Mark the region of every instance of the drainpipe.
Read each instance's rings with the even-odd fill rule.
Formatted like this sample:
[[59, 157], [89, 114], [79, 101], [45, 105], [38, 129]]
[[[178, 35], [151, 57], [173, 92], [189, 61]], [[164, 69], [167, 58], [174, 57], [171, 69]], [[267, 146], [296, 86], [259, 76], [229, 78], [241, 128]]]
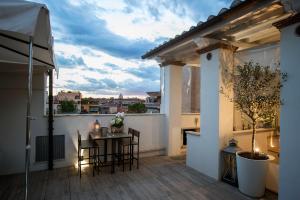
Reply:
[[53, 117], [53, 71], [52, 69], [48, 71], [49, 79], [49, 90], [48, 103], [49, 107], [48, 116], [48, 139], [49, 137], [48, 144], [48, 169], [51, 170], [53, 169], [53, 120], [54, 122]]

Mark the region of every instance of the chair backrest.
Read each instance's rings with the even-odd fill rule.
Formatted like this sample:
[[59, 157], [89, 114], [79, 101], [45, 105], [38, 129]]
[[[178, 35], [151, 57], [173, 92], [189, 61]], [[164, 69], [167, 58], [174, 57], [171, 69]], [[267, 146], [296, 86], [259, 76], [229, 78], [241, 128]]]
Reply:
[[139, 138], [140, 136], [140, 132], [134, 129], [133, 132], [133, 136]]
[[131, 134], [132, 136], [132, 141], [136, 140], [135, 139], [136, 137], [137, 141], [138, 142], [139, 142], [140, 134], [140, 132], [134, 129], [130, 128], [128, 130], [128, 134]]
[[132, 128], [128, 128], [128, 134], [134, 135], [133, 134], [133, 129]]
[[80, 130], [77, 130], [78, 140], [78, 149], [81, 145], [81, 135], [79, 131]]

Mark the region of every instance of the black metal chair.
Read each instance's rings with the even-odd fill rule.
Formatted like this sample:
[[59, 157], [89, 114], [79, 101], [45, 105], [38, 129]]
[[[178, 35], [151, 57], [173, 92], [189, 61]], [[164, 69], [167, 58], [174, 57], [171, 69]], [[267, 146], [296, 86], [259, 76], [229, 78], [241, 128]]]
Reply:
[[[98, 162], [97, 159], [96, 151], [94, 150], [98, 149], [98, 148], [97, 144], [90, 140], [82, 140], [81, 137], [79, 130], [77, 130], [78, 138], [78, 172], [81, 179], [81, 166], [84, 165], [88, 165], [92, 164], [93, 166], [93, 177], [94, 175], [94, 169]], [[82, 150], [88, 150], [88, 157], [84, 157], [84, 153], [82, 156], [81, 151]], [[88, 160], [88, 162], [87, 163], [83, 163], [84, 160]]]
[[[139, 146], [140, 136], [140, 132], [134, 129], [130, 128], [128, 130], [128, 134], [130, 134], [132, 135], [131, 140], [131, 146], [130, 144], [130, 140], [123, 140], [121, 145], [122, 147], [122, 152], [123, 168], [123, 172], [125, 169], [125, 160], [129, 160], [133, 166], [133, 160], [136, 160], [137, 162], [137, 170], [139, 167]], [[137, 148], [136, 153], [134, 150], [135, 145]], [[125, 152], [125, 149], [127, 149], [127, 152]], [[128, 158], [125, 158], [126, 157]]]

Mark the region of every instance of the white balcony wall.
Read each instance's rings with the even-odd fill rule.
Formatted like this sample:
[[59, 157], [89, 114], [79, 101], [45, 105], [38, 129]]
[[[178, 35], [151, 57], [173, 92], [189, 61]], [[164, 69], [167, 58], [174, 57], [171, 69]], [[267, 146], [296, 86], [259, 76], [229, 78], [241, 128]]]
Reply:
[[[100, 122], [101, 126], [106, 127], [110, 127], [110, 122], [114, 115], [76, 115], [58, 115], [54, 117], [54, 135], [65, 135], [65, 159], [60, 161], [54, 161], [54, 167], [59, 167], [68, 166], [76, 164], [77, 160], [77, 130], [79, 130], [82, 136], [82, 139], [87, 139], [89, 133], [93, 128], [93, 124], [96, 119]], [[127, 131], [129, 127], [133, 128], [141, 132], [140, 143], [140, 147], [141, 157], [146, 156], [162, 155], [165, 154], [166, 142], [166, 137], [164, 129], [164, 115], [160, 114], [129, 114], [125, 116], [125, 124], [124, 131]], [[36, 163], [32, 166], [34, 170], [45, 169], [47, 165], [46, 161], [45, 163]]]

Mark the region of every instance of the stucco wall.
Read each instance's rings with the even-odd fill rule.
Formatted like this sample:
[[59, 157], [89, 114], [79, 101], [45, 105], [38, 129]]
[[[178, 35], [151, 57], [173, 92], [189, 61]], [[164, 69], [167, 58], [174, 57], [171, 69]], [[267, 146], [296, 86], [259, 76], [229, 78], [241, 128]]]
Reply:
[[[7, 173], [14, 173], [23, 172], [25, 168], [25, 128], [27, 96], [27, 73], [23, 72], [16, 73], [0, 72], [0, 91], [1, 95], [0, 102], [0, 108], [1, 112], [0, 117], [0, 174]], [[32, 139], [37, 135], [47, 133], [47, 129], [46, 122], [43, 117], [44, 111], [44, 95], [45, 77], [43, 73], [35, 73], [33, 77], [32, 113], [32, 115], [36, 120], [32, 120]], [[32, 143], [32, 148], [35, 149], [34, 142]], [[32, 154], [31, 160], [33, 161], [34, 155]]]
[[299, 157], [300, 145], [299, 146], [300, 138], [299, 129], [300, 119], [299, 117], [300, 105], [299, 101], [300, 97], [300, 75], [299, 58], [300, 36], [295, 34], [295, 28], [300, 26], [300, 22], [281, 30], [281, 42], [280, 46], [281, 50], [281, 67], [282, 71], [288, 74], [288, 80], [284, 84], [281, 95], [284, 100], [284, 104], [281, 108], [281, 119], [280, 123], [281, 129], [281, 155], [280, 178], [280, 186], [279, 199], [300, 199], [300, 171], [299, 173], [300, 165], [300, 161]]
[[[189, 128], [200, 127], [200, 113], [185, 113], [181, 115], [181, 127], [184, 128]], [[197, 119], [197, 124], [196, 122]]]
[[[82, 135], [83, 139], [88, 138], [88, 133], [92, 130], [94, 121], [97, 119], [103, 127], [109, 127], [109, 124], [114, 115], [57, 115], [54, 119], [54, 135], [65, 135], [66, 149], [66, 159], [62, 161], [56, 161], [56, 167], [71, 165], [76, 163], [77, 157], [77, 128]], [[126, 114], [125, 117], [125, 125], [124, 130], [127, 131], [129, 127], [139, 130], [141, 132], [140, 145], [141, 157], [146, 156], [161, 155], [166, 153], [167, 141], [167, 136], [165, 130], [165, 115], [161, 114]], [[199, 114], [186, 114], [181, 116], [182, 123], [181, 127], [190, 127], [194, 126], [194, 118], [200, 118]], [[39, 169], [46, 165], [42, 163], [41, 164], [36, 163], [34, 168]], [[181, 140], [175, 141], [179, 143], [182, 141]]]
[[[82, 139], [88, 139], [88, 134], [93, 128], [93, 124], [96, 119], [100, 122], [101, 126], [105, 127], [109, 127], [109, 123], [114, 116], [115, 115], [61, 115], [54, 118], [54, 135], [65, 135], [65, 141], [66, 145], [65, 160], [56, 162], [55, 167], [70, 165], [76, 163], [77, 159], [77, 130], [79, 130], [82, 135]], [[136, 115], [125, 115], [125, 125], [124, 130], [127, 131], [129, 127], [139, 130], [141, 132], [140, 143], [140, 150], [144, 156], [147, 155], [151, 155], [164, 154], [165, 149], [165, 145], [164, 122], [164, 116], [160, 114], [140, 114]]]

